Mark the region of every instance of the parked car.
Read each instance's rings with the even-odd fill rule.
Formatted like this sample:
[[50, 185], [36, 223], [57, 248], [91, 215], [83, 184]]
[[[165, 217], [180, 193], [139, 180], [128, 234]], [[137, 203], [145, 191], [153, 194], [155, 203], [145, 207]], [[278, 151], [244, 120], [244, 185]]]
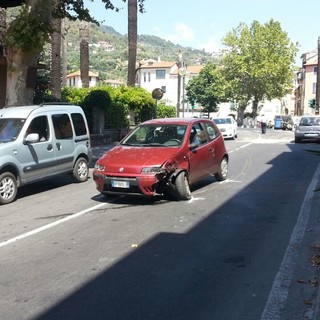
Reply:
[[228, 170], [228, 157], [223, 138], [215, 123], [208, 119], [200, 118], [166, 118], [149, 120], [139, 125], [116, 146], [106, 153], [96, 162], [93, 173], [93, 177], [98, 191], [105, 195], [137, 195], [149, 197], [157, 195], [172, 195], [178, 200], [187, 200], [191, 198], [190, 186], [196, 182], [210, 175], [214, 175], [217, 180], [221, 181], [226, 179]]
[[291, 116], [289, 115], [276, 115], [274, 121], [274, 129], [291, 130], [293, 130], [294, 126], [294, 122]]
[[88, 163], [91, 161], [92, 153], [90, 142], [90, 136], [87, 121], [82, 109], [78, 106], [62, 104], [44, 104], [40, 105], [0, 108], [0, 204], [6, 204], [12, 202], [16, 197], [18, 187], [65, 173], [71, 174], [76, 182], [82, 182], [87, 180], [89, 170]]
[[231, 116], [227, 116], [225, 117], [219, 117], [211, 118], [215, 123], [220, 130], [224, 138], [226, 139], [230, 138], [233, 139], [237, 138], [238, 134], [238, 128], [237, 123], [233, 117]]
[[320, 141], [320, 116], [301, 116], [300, 121], [296, 126], [294, 132], [295, 140], [296, 144], [304, 140], [313, 141]]

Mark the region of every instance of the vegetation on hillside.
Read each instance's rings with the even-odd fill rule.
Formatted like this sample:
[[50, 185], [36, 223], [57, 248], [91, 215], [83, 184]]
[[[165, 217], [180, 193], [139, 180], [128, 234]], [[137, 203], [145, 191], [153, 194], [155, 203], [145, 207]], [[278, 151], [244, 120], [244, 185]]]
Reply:
[[[97, 73], [102, 80], [108, 79], [119, 80], [126, 82], [128, 53], [128, 46], [127, 35], [121, 35], [112, 28], [103, 25], [99, 26], [91, 24], [89, 34], [90, 58], [90, 70]], [[188, 65], [198, 65], [210, 62], [218, 62], [217, 58], [212, 56], [212, 54], [204, 51], [188, 47], [181, 46], [152, 35], [138, 35], [137, 61], [149, 59], [160, 59], [163, 61], [177, 61], [179, 50], [183, 52], [184, 60]], [[79, 35], [78, 22], [68, 21], [68, 32], [66, 36], [67, 46], [67, 56], [69, 73], [80, 69], [79, 48]]]

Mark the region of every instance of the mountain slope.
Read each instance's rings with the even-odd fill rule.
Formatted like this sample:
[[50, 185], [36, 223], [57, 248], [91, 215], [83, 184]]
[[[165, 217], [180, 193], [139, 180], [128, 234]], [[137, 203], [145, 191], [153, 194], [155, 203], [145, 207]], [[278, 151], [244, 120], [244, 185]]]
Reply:
[[[127, 43], [127, 36], [119, 33], [111, 27], [103, 25], [99, 26], [91, 24], [90, 29], [89, 41], [90, 51], [90, 70], [99, 74], [101, 79], [112, 79], [125, 81], [127, 73], [127, 60], [128, 56]], [[184, 47], [152, 35], [139, 35], [138, 40], [137, 61], [148, 59], [159, 59], [163, 61], [176, 61], [180, 50], [183, 54], [183, 57], [186, 64], [191, 65], [196, 65], [203, 64], [210, 61], [216, 61], [217, 59], [207, 52], [189, 47]], [[68, 69], [71, 71], [79, 70], [80, 66], [79, 49], [79, 31], [77, 22], [68, 22], [68, 32], [66, 36], [68, 61]]]

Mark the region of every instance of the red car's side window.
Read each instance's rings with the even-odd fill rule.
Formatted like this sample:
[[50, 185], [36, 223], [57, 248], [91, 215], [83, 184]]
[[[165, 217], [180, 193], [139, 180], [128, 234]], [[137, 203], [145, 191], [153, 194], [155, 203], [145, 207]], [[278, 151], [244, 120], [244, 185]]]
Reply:
[[204, 144], [208, 142], [207, 133], [206, 135], [205, 128], [199, 123], [197, 123], [193, 125], [190, 136], [190, 143], [198, 145], [200, 145]]
[[209, 123], [205, 123], [206, 130], [208, 134], [209, 138], [210, 142], [211, 141], [218, 137], [218, 133], [214, 126]]

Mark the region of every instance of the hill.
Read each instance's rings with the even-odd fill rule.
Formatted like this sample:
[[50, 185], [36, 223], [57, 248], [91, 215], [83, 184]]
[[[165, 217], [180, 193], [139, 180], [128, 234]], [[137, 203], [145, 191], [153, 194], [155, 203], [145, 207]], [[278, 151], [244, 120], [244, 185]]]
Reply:
[[[126, 81], [127, 71], [128, 49], [127, 36], [119, 33], [111, 27], [103, 25], [99, 26], [91, 24], [89, 31], [90, 65], [90, 70], [99, 74], [101, 79], [110, 79]], [[189, 65], [197, 65], [204, 64], [210, 61], [217, 61], [217, 57], [213, 57], [211, 53], [189, 47], [184, 47], [152, 35], [138, 35], [137, 54], [137, 61], [149, 59], [159, 59], [163, 61], [176, 61], [180, 49], [183, 54], [185, 63]], [[67, 54], [68, 68], [70, 72], [80, 69], [79, 46], [79, 31], [77, 22], [68, 22], [66, 39], [67, 45]]]

